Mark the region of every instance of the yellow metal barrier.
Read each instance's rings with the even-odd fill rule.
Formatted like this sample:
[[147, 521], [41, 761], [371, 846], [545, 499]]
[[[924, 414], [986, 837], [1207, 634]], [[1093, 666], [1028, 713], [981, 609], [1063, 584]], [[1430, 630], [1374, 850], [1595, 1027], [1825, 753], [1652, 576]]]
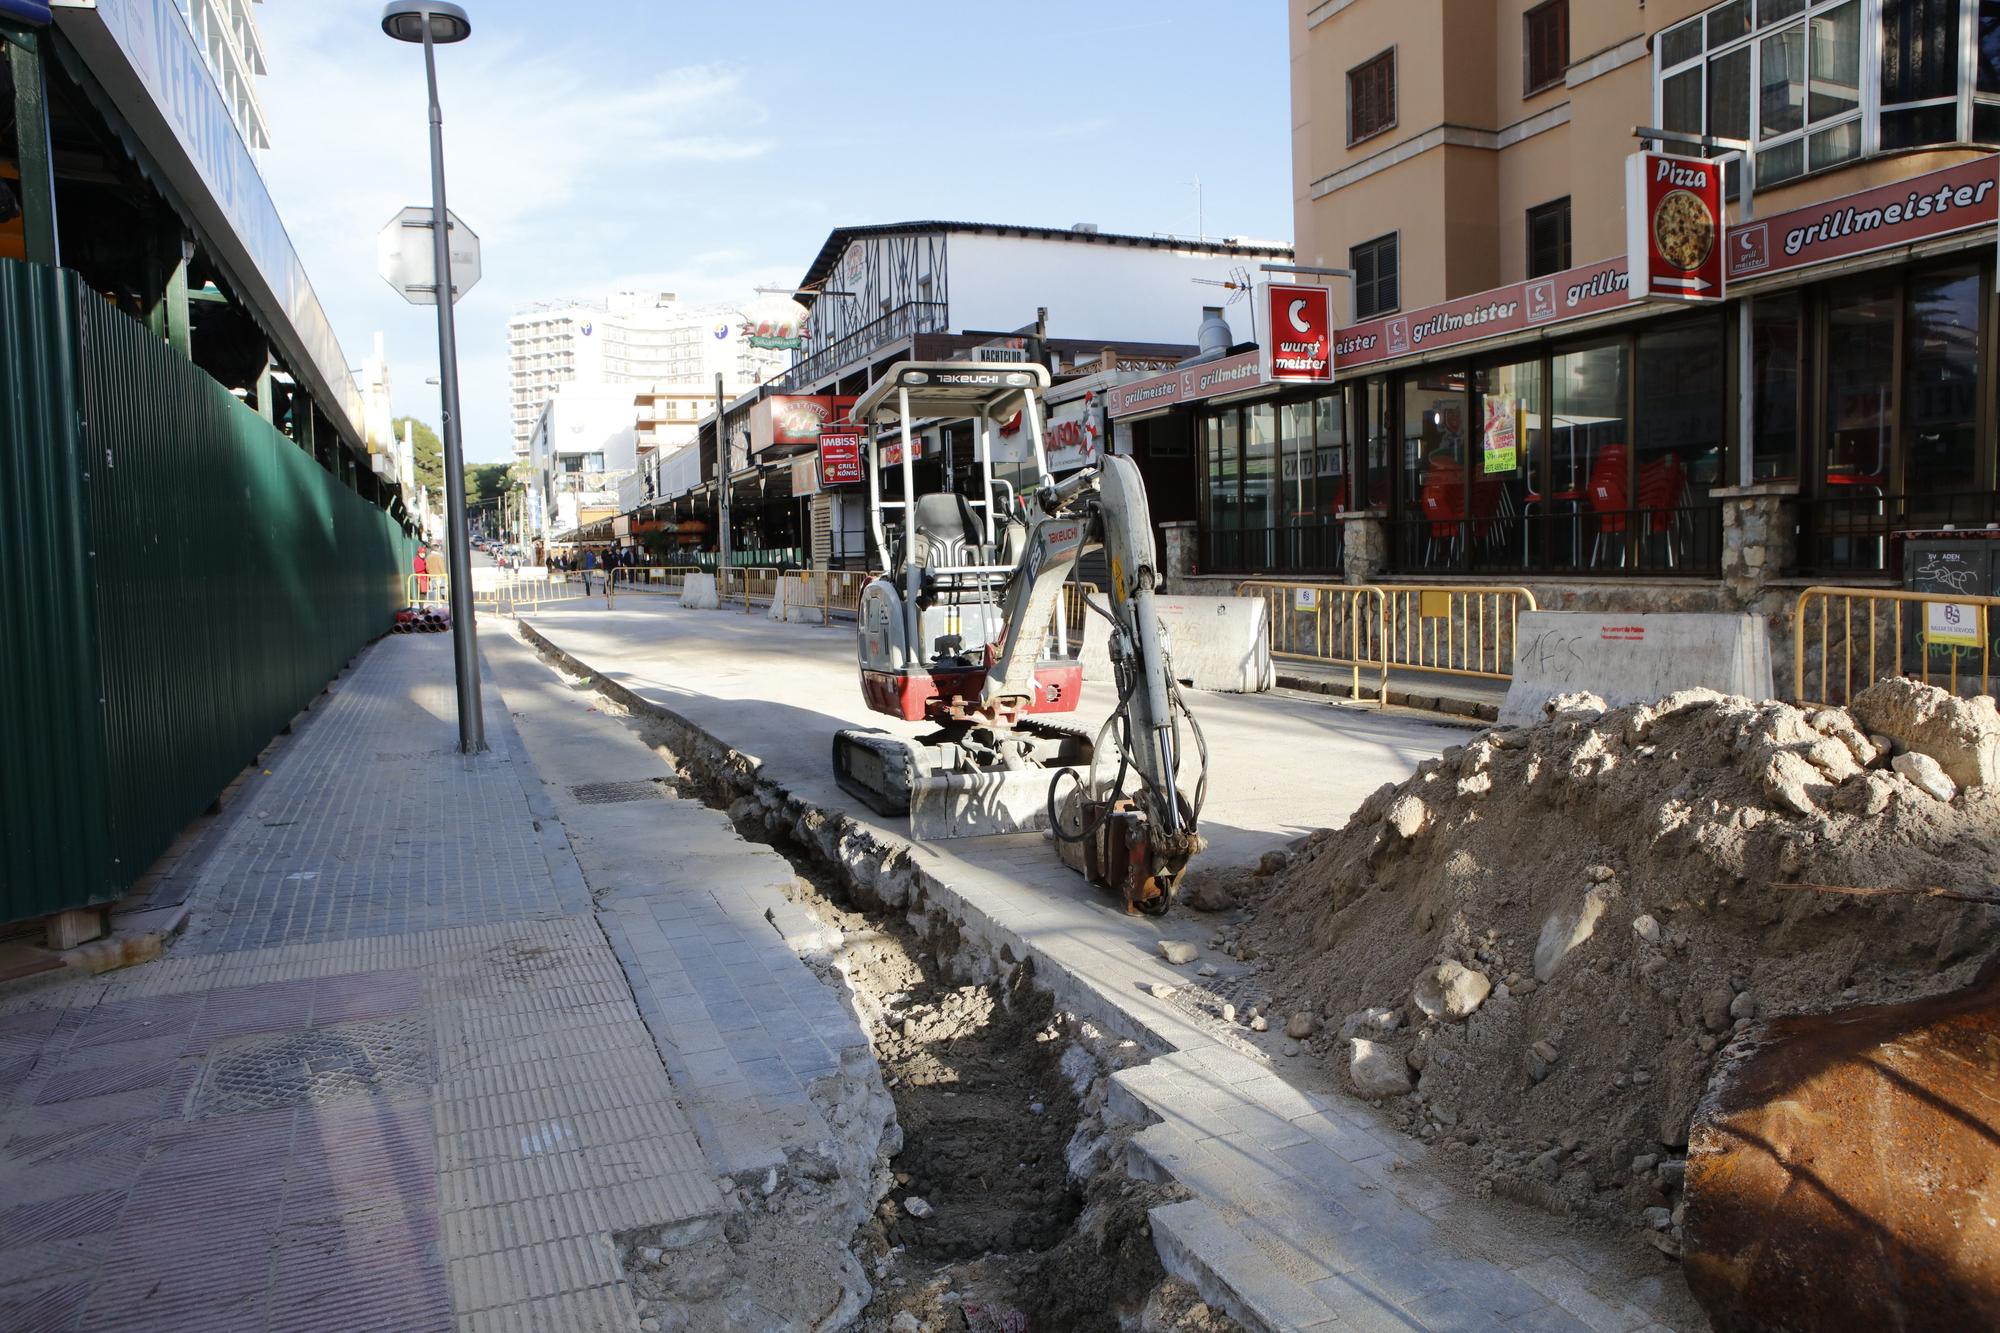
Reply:
[[1352, 673], [1352, 696], [1363, 699], [1362, 669], [1379, 672], [1374, 702], [1386, 704], [1388, 675], [1386, 598], [1382, 588], [1298, 581], [1252, 580], [1238, 585], [1238, 596], [1261, 598], [1266, 604], [1272, 656], [1348, 666]]
[[1512, 677], [1519, 614], [1539, 609], [1533, 593], [1524, 587], [1491, 585], [1373, 585], [1383, 596], [1385, 648], [1388, 666], [1413, 670], [1504, 680]]
[[449, 602], [449, 576], [445, 574], [420, 574], [412, 573], [405, 576], [404, 583], [406, 604], [412, 606], [425, 606], [446, 607]]
[[2000, 597], [1816, 585], [1800, 593], [1793, 624], [1794, 702], [1844, 705], [1868, 685], [1888, 676], [1908, 676], [1961, 695], [1995, 693], [1996, 630], [2000, 630]]

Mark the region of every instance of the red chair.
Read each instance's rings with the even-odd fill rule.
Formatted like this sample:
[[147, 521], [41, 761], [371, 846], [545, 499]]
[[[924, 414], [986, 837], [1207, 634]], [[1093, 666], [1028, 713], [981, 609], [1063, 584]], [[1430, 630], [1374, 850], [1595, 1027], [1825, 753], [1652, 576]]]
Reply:
[[[1629, 499], [1627, 475], [1627, 448], [1620, 443], [1606, 446], [1594, 459], [1585, 489], [1587, 499], [1596, 523], [1596, 537], [1592, 548], [1591, 565], [1597, 565], [1607, 536], [1623, 536], [1627, 531], [1629, 519]], [[1624, 544], [1619, 542], [1620, 564], [1624, 562]]]
[[1430, 467], [1421, 486], [1420, 501], [1425, 516], [1429, 521], [1425, 563], [1433, 563], [1438, 544], [1442, 542], [1455, 561], [1456, 547], [1463, 534], [1463, 521], [1465, 517], [1465, 483], [1463, 467], [1455, 463], [1436, 463]]
[[1646, 526], [1649, 534], [1666, 536], [1666, 556], [1669, 569], [1677, 564], [1677, 534], [1675, 527], [1685, 486], [1686, 472], [1677, 455], [1668, 454], [1665, 458], [1640, 464], [1639, 505], [1646, 515]]

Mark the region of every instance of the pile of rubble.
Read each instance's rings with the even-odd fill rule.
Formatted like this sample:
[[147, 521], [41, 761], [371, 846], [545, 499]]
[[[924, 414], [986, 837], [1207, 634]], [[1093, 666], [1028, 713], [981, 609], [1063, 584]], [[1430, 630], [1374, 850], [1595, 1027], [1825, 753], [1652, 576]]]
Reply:
[[[1668, 1253], [1677, 1253], [1679, 1189], [1691, 1115], [1730, 1039], [1756, 1016], [1916, 998], [1962, 987], [2000, 947], [2000, 908], [1988, 904], [2000, 876], [2000, 718], [1991, 699], [1965, 700], [1899, 679], [1878, 684], [1846, 707], [1812, 711], [1691, 690], [1650, 705], [1609, 710], [1589, 695], [1558, 699], [1537, 727], [1487, 732], [1372, 795], [1344, 828], [1312, 836], [1281, 874], [1243, 939], [1263, 957], [1281, 1011], [1359, 1095], [1379, 1102], [1486, 1189], [1564, 1212], [1634, 1220]], [[1957, 890], [1987, 903], [1905, 891]]]

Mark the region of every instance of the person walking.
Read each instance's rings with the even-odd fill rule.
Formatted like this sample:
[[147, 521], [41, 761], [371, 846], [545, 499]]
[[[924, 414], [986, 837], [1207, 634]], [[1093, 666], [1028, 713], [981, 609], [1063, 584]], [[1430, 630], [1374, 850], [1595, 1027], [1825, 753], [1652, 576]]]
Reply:
[[581, 561], [583, 593], [586, 598], [592, 595], [592, 584], [593, 576], [596, 570], [597, 560], [594, 549], [587, 548], [582, 552]]
[[605, 557], [606, 565], [605, 592], [607, 608], [612, 605], [618, 578], [622, 569], [622, 554], [619, 548], [611, 547], [606, 550]]
[[424, 554], [423, 561], [426, 578], [422, 581], [425, 589], [425, 596], [428, 600], [442, 601], [445, 588], [445, 578], [447, 574], [447, 567], [443, 553], [433, 547]]
[[411, 564], [413, 594], [412, 601], [420, 602], [427, 596], [428, 584], [425, 547], [419, 546], [413, 553]]

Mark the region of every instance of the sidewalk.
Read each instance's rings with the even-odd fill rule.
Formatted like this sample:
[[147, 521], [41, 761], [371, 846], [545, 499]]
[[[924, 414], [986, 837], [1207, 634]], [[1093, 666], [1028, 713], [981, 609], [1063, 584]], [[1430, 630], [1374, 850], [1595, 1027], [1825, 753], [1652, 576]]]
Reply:
[[[736, 1204], [662, 1051], [704, 1044], [655, 987], [645, 1015], [593, 908], [591, 884], [487, 666], [486, 756], [457, 755], [450, 639], [437, 636], [391, 636], [365, 652], [251, 789], [196, 885], [188, 931], [161, 961], [105, 976], [0, 989], [0, 1328], [191, 1330], [590, 1330], [636, 1328], [643, 1307], [616, 1236], [641, 1227], [711, 1235]], [[838, 1003], [807, 973], [767, 922], [744, 943], [837, 1040]], [[717, 923], [706, 881], [657, 873], [633, 898], [704, 933]], [[716, 1028], [709, 1049], [729, 1050], [732, 1033]]]
[[[1255, 971], [1212, 949], [1215, 921], [1181, 909], [1161, 919], [1129, 917], [1059, 864], [1043, 839], [1030, 834], [912, 845], [903, 822], [876, 816], [837, 788], [826, 758], [832, 731], [845, 725], [896, 725], [865, 710], [854, 676], [851, 631], [772, 623], [758, 616], [682, 610], [667, 598], [630, 607], [552, 610], [522, 624], [640, 709], [746, 758], [784, 810], [824, 812], [822, 841], [862, 879], [888, 877], [993, 955], [1032, 959], [1037, 980], [1083, 1020], [1164, 1054], [1115, 1076], [1111, 1110], [1140, 1125], [1130, 1164], [1135, 1174], [1186, 1186], [1193, 1198], [1153, 1212], [1153, 1228], [1169, 1270], [1195, 1283], [1204, 1297], [1253, 1329], [1693, 1329], [1705, 1326], [1676, 1273], [1651, 1250], [1602, 1233], [1573, 1234], [1546, 1214], [1462, 1193], [1385, 1117], [1345, 1094], [1277, 1031], [1259, 1034], [1220, 1018], [1225, 999], [1242, 1009], [1265, 998]], [[1468, 735], [1461, 727], [1297, 697], [1198, 694], [1192, 698], [1216, 765], [1203, 822], [1205, 867], [1244, 867], [1311, 827], [1337, 823], [1375, 787]], [[1167, 939], [1193, 943], [1215, 976], [1166, 965], [1156, 946]], [[1102, 716], [1087, 691], [1080, 724]]]

